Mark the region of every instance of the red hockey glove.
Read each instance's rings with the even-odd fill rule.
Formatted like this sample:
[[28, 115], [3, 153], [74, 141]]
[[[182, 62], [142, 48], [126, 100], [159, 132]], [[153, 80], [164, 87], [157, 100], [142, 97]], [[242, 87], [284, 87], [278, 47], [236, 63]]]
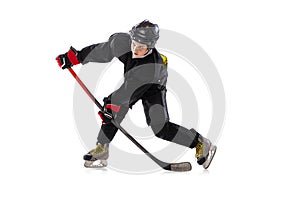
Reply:
[[78, 54], [77, 50], [71, 46], [69, 51], [64, 54], [62, 54], [56, 57], [57, 62], [59, 66], [63, 69], [72, 67], [74, 65], [80, 64], [80, 62], [77, 56]]

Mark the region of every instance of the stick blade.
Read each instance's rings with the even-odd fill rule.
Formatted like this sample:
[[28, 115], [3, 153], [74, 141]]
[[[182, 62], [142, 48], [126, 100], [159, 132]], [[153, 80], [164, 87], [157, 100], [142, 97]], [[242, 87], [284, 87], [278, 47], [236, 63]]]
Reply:
[[191, 162], [184, 162], [180, 163], [171, 163], [170, 166], [170, 170], [173, 171], [182, 172], [186, 171], [190, 171], [192, 168], [191, 164], [189, 163]]

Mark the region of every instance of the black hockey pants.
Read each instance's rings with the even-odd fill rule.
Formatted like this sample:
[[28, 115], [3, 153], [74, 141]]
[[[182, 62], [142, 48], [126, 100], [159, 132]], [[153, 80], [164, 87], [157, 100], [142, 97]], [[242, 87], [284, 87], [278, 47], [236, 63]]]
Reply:
[[[146, 115], [147, 124], [151, 127], [153, 131], [156, 136], [162, 139], [182, 145], [187, 147], [194, 148], [198, 142], [199, 133], [194, 133], [187, 129], [179, 125], [169, 122], [169, 117], [167, 108], [166, 97], [166, 90], [157, 90], [157, 92], [147, 93], [141, 98], [144, 109], [145, 117]], [[103, 123], [97, 138], [98, 142], [102, 144], [106, 143], [110, 143], [113, 139], [115, 135], [118, 130], [111, 122], [107, 123]], [[121, 122], [127, 113], [129, 108], [121, 108], [120, 113], [118, 113], [118, 122]]]

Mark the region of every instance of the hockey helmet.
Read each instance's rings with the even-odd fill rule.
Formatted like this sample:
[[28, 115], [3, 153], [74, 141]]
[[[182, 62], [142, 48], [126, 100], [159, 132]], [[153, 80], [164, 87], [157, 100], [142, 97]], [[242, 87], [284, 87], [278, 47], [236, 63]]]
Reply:
[[144, 20], [138, 24], [132, 27], [132, 28], [129, 32], [132, 40], [136, 41], [143, 44], [146, 44], [148, 48], [154, 48], [154, 47], [156, 43], [159, 38], [159, 28], [157, 24], [153, 24], [147, 20]]

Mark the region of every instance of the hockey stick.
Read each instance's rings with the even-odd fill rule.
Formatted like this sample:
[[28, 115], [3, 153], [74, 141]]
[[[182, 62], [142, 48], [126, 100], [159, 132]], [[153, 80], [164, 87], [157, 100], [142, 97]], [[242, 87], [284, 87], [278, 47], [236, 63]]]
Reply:
[[[141, 150], [151, 159], [157, 164], [161, 167], [166, 170], [175, 171], [190, 171], [192, 168], [191, 164], [189, 162], [173, 163], [167, 163], [160, 160], [147, 151], [147, 150], [132, 137], [121, 125], [117, 123], [112, 119], [111, 121], [126, 137], [130, 140]], [[103, 107], [88, 89], [85, 85], [77, 75], [72, 68], [68, 68], [69, 71], [73, 76], [82, 88], [90, 98], [100, 110], [101, 114], [105, 114]]]

